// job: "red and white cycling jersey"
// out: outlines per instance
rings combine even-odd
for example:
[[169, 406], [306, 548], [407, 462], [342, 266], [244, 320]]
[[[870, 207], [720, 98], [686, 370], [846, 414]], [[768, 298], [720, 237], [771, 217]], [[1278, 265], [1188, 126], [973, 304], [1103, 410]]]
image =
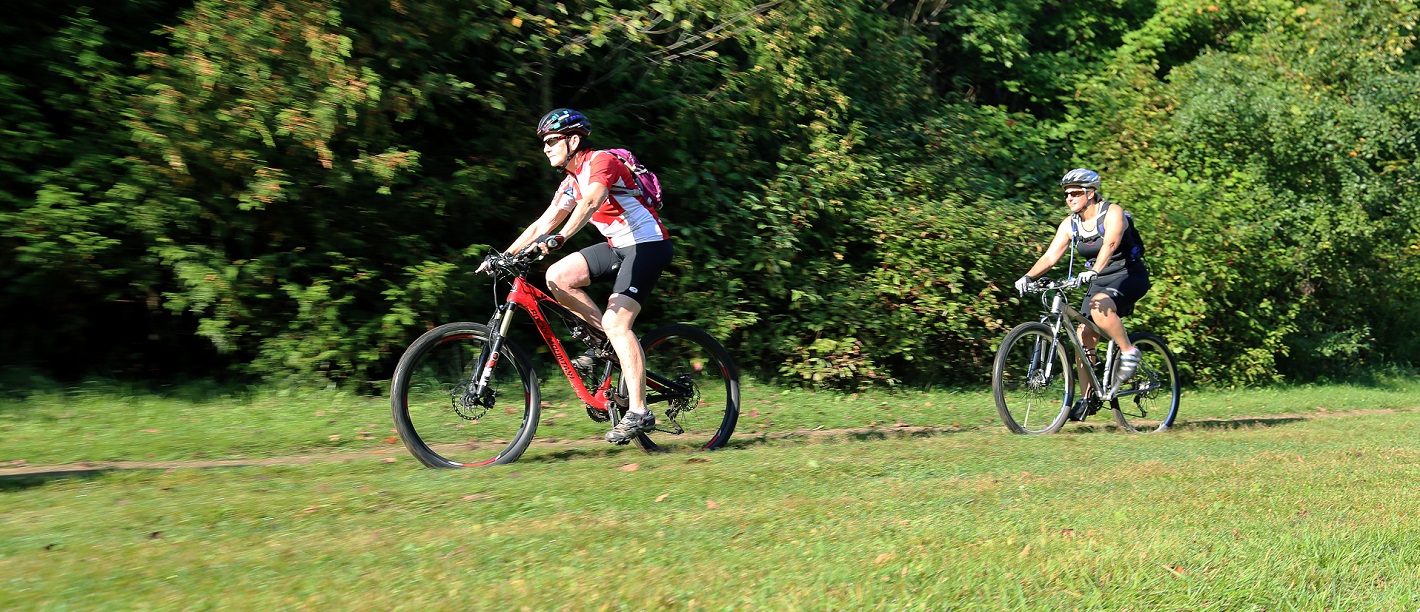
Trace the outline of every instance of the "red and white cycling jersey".
[[593, 183], [601, 183], [609, 189], [609, 197], [591, 216], [590, 221], [607, 239], [610, 245], [615, 248], [669, 239], [669, 234], [645, 195], [630, 194], [638, 190], [629, 168], [613, 155], [604, 151], [594, 151], [584, 158], [579, 167], [565, 177], [553, 198], [552, 204], [564, 210], [572, 211], [587, 187]]

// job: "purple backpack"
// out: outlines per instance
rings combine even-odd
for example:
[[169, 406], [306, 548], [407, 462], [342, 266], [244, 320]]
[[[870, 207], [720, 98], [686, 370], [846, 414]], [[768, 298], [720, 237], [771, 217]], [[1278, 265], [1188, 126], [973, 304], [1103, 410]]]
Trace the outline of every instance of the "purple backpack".
[[663, 205], [661, 185], [656, 174], [641, 164], [629, 150], [621, 149], [608, 149], [604, 151], [610, 153], [619, 160], [630, 170], [638, 189], [623, 189], [619, 188], [614, 190], [619, 195], [644, 196], [648, 199], [655, 209], [659, 210]]

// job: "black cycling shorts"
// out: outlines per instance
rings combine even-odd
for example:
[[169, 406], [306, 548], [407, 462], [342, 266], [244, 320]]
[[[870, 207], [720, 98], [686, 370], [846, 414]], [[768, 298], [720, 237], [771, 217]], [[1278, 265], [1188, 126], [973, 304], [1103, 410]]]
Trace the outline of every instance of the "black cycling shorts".
[[640, 305], [645, 306], [653, 291], [660, 275], [670, 262], [674, 254], [672, 242], [667, 240], [635, 244], [627, 247], [615, 248], [604, 242], [579, 250], [586, 262], [591, 280], [600, 281], [615, 277], [612, 293], [632, 298]]
[[1117, 272], [1098, 276], [1092, 281], [1080, 310], [1086, 318], [1090, 318], [1091, 314], [1089, 307], [1090, 300], [1099, 293], [1104, 293], [1113, 299], [1119, 316], [1123, 317], [1132, 314], [1136, 302], [1146, 294], [1151, 287], [1148, 270], [1140, 261]]

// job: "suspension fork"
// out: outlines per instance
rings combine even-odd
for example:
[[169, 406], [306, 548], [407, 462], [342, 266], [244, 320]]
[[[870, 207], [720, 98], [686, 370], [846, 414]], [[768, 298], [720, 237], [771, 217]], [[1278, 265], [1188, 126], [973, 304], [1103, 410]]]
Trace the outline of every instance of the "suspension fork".
[[482, 398], [485, 391], [500, 358], [502, 345], [512, 322], [512, 303], [503, 303], [497, 310], [489, 322], [490, 337], [480, 352], [471, 380], [469, 394], [474, 398]]
[[1052, 321], [1046, 324], [1052, 329], [1051, 339], [1046, 350], [1042, 353], [1042, 343], [1038, 341], [1033, 349], [1032, 364], [1044, 363], [1044, 375], [1047, 379], [1053, 375], [1054, 361], [1051, 357], [1055, 352], [1061, 340], [1061, 329], [1065, 317], [1060, 316], [1062, 305], [1062, 297], [1058, 292], [1053, 299], [1050, 313], [1042, 316], [1042, 322]]

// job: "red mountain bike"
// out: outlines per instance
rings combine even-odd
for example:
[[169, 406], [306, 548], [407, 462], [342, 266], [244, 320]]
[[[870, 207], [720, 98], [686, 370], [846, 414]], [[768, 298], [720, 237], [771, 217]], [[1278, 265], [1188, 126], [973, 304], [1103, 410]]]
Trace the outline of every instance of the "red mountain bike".
[[[612, 348], [601, 331], [581, 321], [572, 312], [526, 281], [530, 263], [543, 257], [536, 248], [513, 255], [492, 254], [487, 259], [496, 297], [499, 280], [511, 279], [511, 289], [486, 326], [469, 322], [449, 323], [428, 331], [409, 346], [397, 365], [391, 387], [392, 416], [404, 445], [424, 465], [435, 468], [456, 468], [509, 463], [518, 459], [531, 443], [540, 420], [541, 402], [537, 373], [524, 351], [506, 337], [516, 308], [527, 312], [591, 419], [614, 425], [626, 411], [628, 393]], [[650, 453], [676, 446], [707, 450], [721, 447], [729, 440], [739, 416], [740, 396], [737, 370], [726, 349], [708, 333], [689, 324], [672, 324], [640, 336], [645, 354], [648, 408], [657, 414], [657, 427], [634, 438], [638, 446]], [[549, 314], [565, 322], [575, 345], [590, 346], [596, 352], [598, 364], [590, 374], [578, 373], [549, 321]]]

